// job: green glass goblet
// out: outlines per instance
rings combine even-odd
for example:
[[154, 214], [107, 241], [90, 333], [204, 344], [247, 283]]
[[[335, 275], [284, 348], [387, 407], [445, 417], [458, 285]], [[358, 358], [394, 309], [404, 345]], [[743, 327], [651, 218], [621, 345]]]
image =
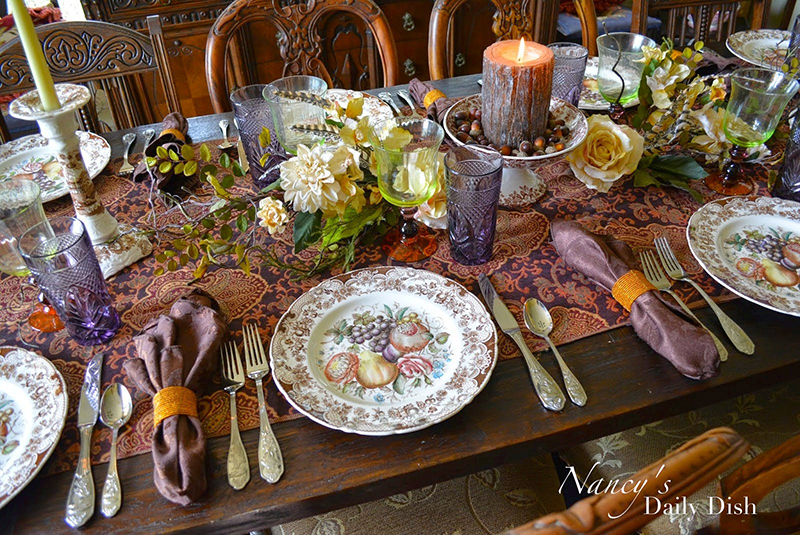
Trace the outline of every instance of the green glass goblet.
[[369, 139], [373, 149], [378, 171], [378, 186], [383, 197], [392, 204], [399, 207], [403, 218], [400, 227], [392, 229], [386, 236], [382, 250], [390, 257], [401, 262], [415, 262], [431, 256], [437, 248], [435, 236], [425, 226], [420, 227], [414, 219], [418, 206], [428, 200], [434, 193], [437, 187], [438, 153], [443, 137], [443, 128], [432, 120], [415, 118], [393, 118], [376, 123], [370, 133]]
[[721, 171], [710, 174], [705, 178], [705, 184], [714, 191], [727, 195], [747, 195], [753, 190], [753, 183], [743, 178], [742, 167], [748, 148], [759, 146], [771, 138], [778, 124], [785, 108], [800, 86], [797, 80], [779, 71], [757, 68], [748, 68], [735, 71], [731, 76], [731, 93], [723, 119], [723, 129], [728, 140], [734, 145], [730, 154], [730, 158], [724, 165]]
[[643, 35], [627, 32], [616, 32], [603, 34], [597, 38], [599, 62], [598, 67], [598, 89], [603, 98], [610, 103], [608, 110], [613, 120], [619, 121], [624, 113], [623, 106], [636, 98], [644, 69], [644, 46], [656, 48], [656, 42]]

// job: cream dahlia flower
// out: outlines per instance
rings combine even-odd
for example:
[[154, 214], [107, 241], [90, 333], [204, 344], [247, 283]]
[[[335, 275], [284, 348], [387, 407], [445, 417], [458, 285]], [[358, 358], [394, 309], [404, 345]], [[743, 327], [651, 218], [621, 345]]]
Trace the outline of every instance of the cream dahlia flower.
[[259, 208], [256, 214], [259, 221], [259, 225], [268, 229], [270, 235], [283, 232], [288, 221], [288, 214], [284, 205], [281, 201], [272, 197], [268, 197], [261, 200], [259, 204]]

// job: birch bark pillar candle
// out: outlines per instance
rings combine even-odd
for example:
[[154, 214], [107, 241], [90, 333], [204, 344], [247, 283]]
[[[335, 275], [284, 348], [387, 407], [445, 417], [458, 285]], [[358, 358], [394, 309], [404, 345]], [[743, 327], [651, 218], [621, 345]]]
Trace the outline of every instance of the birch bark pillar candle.
[[482, 124], [484, 133], [489, 140], [499, 146], [506, 145], [517, 148], [522, 141], [532, 141], [544, 132], [547, 126], [551, 95], [554, 60], [553, 52], [545, 46], [531, 42], [507, 40], [492, 44], [484, 51], [482, 97]]

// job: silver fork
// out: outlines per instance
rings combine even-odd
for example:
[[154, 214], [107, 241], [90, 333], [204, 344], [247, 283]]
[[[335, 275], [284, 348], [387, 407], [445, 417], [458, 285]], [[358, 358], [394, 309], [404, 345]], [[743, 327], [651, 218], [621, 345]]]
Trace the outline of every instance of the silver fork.
[[403, 115], [400, 109], [396, 104], [391, 94], [391, 93], [385, 91], [378, 94], [378, 97], [390, 106], [393, 110], [396, 116], [402, 117]]
[[703, 290], [696, 282], [689, 278], [687, 274], [677, 259], [669, 243], [665, 237], [660, 237], [655, 239], [655, 245], [662, 263], [668, 275], [673, 279], [690, 283], [705, 300], [716, 315], [723, 329], [730, 340], [740, 352], [750, 355], [754, 353], [754, 343], [744, 331], [730, 318], [725, 314]]
[[284, 471], [284, 465], [281, 451], [279, 445], [270, 425], [265, 403], [262, 384], [263, 378], [269, 374], [269, 366], [262, 342], [255, 324], [251, 323], [243, 326], [243, 340], [245, 360], [247, 371], [247, 376], [255, 381], [259, 405], [260, 430], [258, 450], [259, 468], [261, 477], [269, 483], [277, 483]]
[[649, 282], [659, 290], [667, 293], [672, 296], [686, 313], [696, 321], [705, 330], [710, 334], [718, 351], [721, 361], [726, 361], [728, 357], [728, 351], [714, 333], [708, 329], [671, 289], [671, 284], [662, 270], [651, 251], [644, 251], [640, 254], [640, 258], [645, 276]]
[[131, 173], [134, 171], [134, 166], [128, 161], [130, 150], [136, 139], [136, 135], [133, 133], [126, 133], [122, 139], [125, 144], [124, 159], [123, 163], [118, 172], [118, 174], [123, 175]]
[[230, 485], [237, 490], [241, 490], [248, 482], [250, 478], [250, 470], [246, 452], [240, 437], [237, 415], [236, 393], [244, 384], [244, 372], [235, 343], [229, 342], [221, 348], [221, 360], [224, 389], [230, 396], [231, 438], [227, 462], [228, 480]]
[[400, 99], [405, 101], [409, 106], [412, 112], [411, 117], [419, 118], [421, 116], [417, 110], [417, 106], [413, 99], [408, 91], [404, 90], [398, 90], [397, 93]]

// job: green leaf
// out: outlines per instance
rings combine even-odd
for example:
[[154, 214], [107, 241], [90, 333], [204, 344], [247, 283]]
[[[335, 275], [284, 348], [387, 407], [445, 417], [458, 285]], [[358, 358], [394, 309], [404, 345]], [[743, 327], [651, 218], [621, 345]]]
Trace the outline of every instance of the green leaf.
[[200, 148], [200, 155], [203, 160], [207, 162], [211, 160], [211, 153], [208, 147], [205, 143], [203, 143]]
[[280, 188], [281, 180], [279, 179], [273, 182], [267, 186], [263, 188], [262, 187], [261, 193], [266, 193]]
[[229, 195], [219, 182], [214, 176], [208, 175], [207, 180], [214, 188], [217, 195], [223, 199], [229, 198]]
[[269, 146], [271, 142], [271, 134], [268, 128], [264, 127], [259, 135], [259, 144], [263, 149]]
[[190, 244], [187, 250], [187, 254], [188, 254], [190, 258], [194, 260], [198, 258], [199, 254], [199, 250], [196, 245], [192, 243], [193, 244]]
[[237, 177], [241, 177], [245, 176], [245, 173], [238, 161], [234, 160], [232, 166], [232, 170], [233, 174]]
[[178, 267], [178, 263], [173, 259], [172, 259], [168, 262], [166, 267], [168, 271], [176, 271]]
[[396, 317], [397, 320], [400, 320], [404, 318], [406, 312], [408, 311], [409, 307], [404, 307], [397, 312]]
[[398, 374], [398, 375], [394, 382], [392, 386], [395, 392], [399, 394], [404, 394], [407, 381], [406, 377], [402, 374]]
[[384, 309], [387, 314], [389, 318], [394, 319], [394, 317], [390, 308], [386, 305], [384, 305]]
[[172, 162], [168, 161], [164, 161], [160, 163], [158, 168], [159, 172], [165, 175], [169, 173], [171, 171], [172, 167]]
[[187, 265], [189, 260], [189, 256], [187, 254], [183, 253], [184, 254], [181, 254], [179, 258], [179, 262], [181, 266], [185, 266]]
[[222, 167], [226, 168], [230, 168], [231, 164], [231, 160], [227, 153], [223, 153], [220, 157], [219, 162]]
[[636, 169], [634, 172], [634, 187], [661, 186], [661, 183], [657, 180], [646, 170], [640, 169]]
[[217, 172], [217, 167], [211, 164], [209, 164], [202, 167], [201, 172], [201, 177], [205, 177], [209, 175], [216, 176]]
[[192, 146], [188, 144], [182, 145], [180, 150], [182, 155], [185, 160], [195, 160], [195, 152]]
[[324, 247], [338, 242], [343, 239], [349, 238], [358, 234], [363, 230], [365, 226], [380, 218], [383, 214], [384, 208], [381, 203], [364, 207], [360, 213], [356, 213], [354, 209], [348, 207], [345, 212], [343, 220], [338, 221], [331, 219], [328, 220], [323, 231], [324, 243]]
[[165, 262], [167, 258], [166, 254], [162, 253], [160, 253], [156, 255], [155, 258], [157, 262], [161, 263]]
[[708, 174], [694, 159], [688, 156], [668, 155], [659, 155], [650, 163], [650, 169], [662, 172], [685, 177], [689, 179], [704, 179]]
[[154, 167], [156, 165], [157, 161], [157, 159], [152, 157], [147, 157], [146, 160], [146, 166], [150, 168]]
[[188, 162], [187, 162], [184, 168], [184, 176], [188, 177], [193, 175], [196, 174], [197, 170], [197, 162], [193, 160]]
[[211, 229], [215, 227], [215, 222], [211, 219], [207, 217], [201, 220], [201, 222], [202, 226], [208, 229]]
[[156, 149], [157, 155], [159, 159], [165, 160], [169, 158], [169, 155], [166, 148], [162, 146], [158, 146]]
[[168, 152], [170, 159], [177, 162], [178, 161], [180, 160], [180, 156], [174, 150], [170, 149]]
[[165, 271], [163, 267], [159, 267], [154, 270], [154, 274], [155, 276], [159, 276], [163, 275]]
[[674, 187], [690, 194], [699, 204], [703, 204], [705, 202], [703, 196], [697, 191], [692, 188], [686, 183], [678, 180], [668, 179], [669, 184]]
[[241, 214], [237, 217], [236, 221], [236, 225], [238, 229], [242, 232], [244, 232], [248, 229], [249, 221], [245, 214]]
[[233, 234], [232, 229], [229, 225], [225, 224], [219, 229], [220, 236], [223, 240], [228, 241], [232, 238]]
[[223, 188], [228, 189], [232, 187], [235, 183], [235, 179], [234, 179], [233, 175], [227, 174], [221, 179], [223, 180], [219, 183], [221, 184]]
[[298, 212], [295, 217], [293, 235], [294, 245], [294, 252], [299, 253], [320, 240], [321, 236], [321, 230], [322, 212], [318, 211], [313, 213], [303, 212]]
[[188, 243], [184, 240], [179, 238], [174, 240], [173, 239], [172, 245], [175, 249], [181, 251], [185, 250], [188, 246]]
[[175, 174], [180, 174], [183, 172], [186, 165], [184, 162], [180, 162], [175, 165], [174, 170]]

